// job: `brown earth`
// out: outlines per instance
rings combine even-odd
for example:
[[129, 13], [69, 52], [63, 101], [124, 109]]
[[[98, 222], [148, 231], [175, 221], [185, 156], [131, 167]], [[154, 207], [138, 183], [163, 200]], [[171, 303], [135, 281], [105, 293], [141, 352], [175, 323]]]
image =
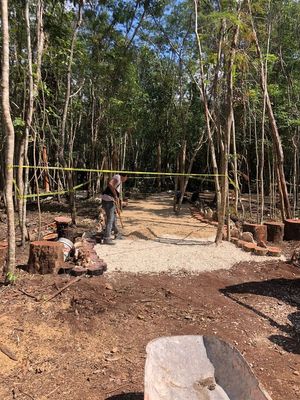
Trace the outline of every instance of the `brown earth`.
[[[296, 400], [300, 398], [300, 269], [283, 262], [272, 261], [263, 263], [246, 263], [235, 265], [232, 269], [189, 275], [176, 276], [165, 274], [154, 275], [117, 273], [99, 277], [83, 278], [50, 301], [44, 301], [71, 280], [66, 275], [48, 276], [30, 275], [20, 270], [15, 287], [0, 286], [0, 348], [9, 350], [16, 362], [0, 351], [0, 399], [71, 400], [99, 400], [103, 399], [120, 400], [142, 400], [145, 356], [145, 346], [152, 339], [166, 335], [199, 334], [216, 335], [236, 346], [250, 364], [259, 380], [265, 387], [274, 400]], [[96, 212], [85, 203], [80, 213], [80, 223], [92, 229], [95, 223]], [[42, 216], [45, 224], [53, 219], [57, 206]], [[297, 243], [286, 243], [284, 250], [288, 257]], [[18, 262], [26, 261], [27, 253], [19, 249]], [[34, 221], [36, 213], [32, 212], [30, 220]]]

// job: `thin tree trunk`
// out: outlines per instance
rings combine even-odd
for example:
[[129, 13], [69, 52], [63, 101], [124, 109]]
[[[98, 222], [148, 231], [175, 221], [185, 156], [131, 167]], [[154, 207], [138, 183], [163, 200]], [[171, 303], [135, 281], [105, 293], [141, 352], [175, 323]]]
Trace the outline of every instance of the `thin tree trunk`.
[[1, 84], [2, 88], [2, 108], [3, 120], [6, 136], [6, 155], [5, 159], [6, 181], [5, 191], [7, 215], [8, 235], [8, 255], [7, 264], [4, 271], [6, 274], [6, 281], [9, 282], [10, 278], [10, 274], [14, 274], [15, 268], [15, 227], [14, 212], [13, 189], [13, 173], [14, 153], [15, 135], [10, 110], [9, 81], [9, 38], [8, 15], [8, 4], [7, 0], [1, 0], [1, 14], [2, 36], [2, 80]]
[[213, 140], [213, 134], [211, 126], [212, 117], [209, 110], [208, 104], [207, 93], [208, 93], [207, 88], [205, 82], [206, 77], [205, 76], [203, 63], [202, 56], [202, 47], [200, 37], [198, 30], [198, 8], [199, 0], [194, 0], [195, 24], [194, 30], [195, 32], [198, 48], [199, 63], [200, 81], [200, 85], [197, 85], [199, 89], [201, 97], [204, 107], [205, 117], [208, 139], [209, 147], [210, 149], [212, 166], [214, 177], [218, 208], [219, 208], [220, 204], [220, 187], [218, 166], [217, 161], [215, 148]]
[[[78, 11], [78, 17], [74, 29], [72, 38], [69, 58], [68, 62], [67, 75], [67, 87], [65, 95], [65, 100], [62, 118], [61, 129], [61, 138], [60, 159], [60, 163], [65, 166], [67, 166], [67, 162], [64, 158], [64, 153], [66, 134], [66, 127], [69, 105], [70, 100], [71, 96], [71, 87], [72, 67], [74, 52], [75, 45], [77, 37], [78, 30], [81, 24], [82, 20], [82, 4], [80, 4]], [[70, 208], [71, 215], [73, 224], [76, 225], [76, 214], [75, 197], [73, 189], [73, 180], [72, 171], [67, 171], [67, 178], [69, 190]]]
[[255, 142], [256, 162], [256, 202], [257, 200], [256, 208], [256, 212], [257, 224], [259, 221], [260, 201], [260, 192], [259, 177], [260, 161], [258, 148], [258, 144], [257, 125], [256, 114], [254, 114], [254, 130]]
[[44, 168], [43, 171], [44, 189], [46, 193], [50, 192], [50, 182], [49, 177], [48, 162], [47, 147], [44, 145], [42, 149], [42, 159]]
[[183, 200], [184, 194], [186, 190], [189, 180], [189, 176], [191, 173], [194, 162], [197, 155], [199, 151], [202, 146], [203, 142], [203, 134], [199, 139], [195, 149], [193, 152], [192, 156], [189, 163], [188, 169], [186, 172], [187, 175], [184, 178], [184, 185], [182, 189], [181, 193], [177, 206], [176, 210], [176, 214], [179, 215], [181, 208]]
[[277, 124], [275, 119], [271, 102], [268, 91], [265, 70], [262, 53], [260, 47], [255, 28], [251, 10], [251, 2], [252, 1], [248, 0], [248, 5], [250, 13], [253, 36], [255, 43], [258, 56], [260, 61], [261, 73], [261, 86], [266, 98], [266, 107], [271, 127], [271, 131], [276, 154], [277, 166], [277, 176], [280, 196], [282, 197], [280, 203], [282, 208], [283, 207], [281, 211], [283, 220], [286, 218], [291, 218], [291, 211], [287, 187], [285, 176], [284, 167], [284, 157], [282, 145], [280, 136], [278, 130]]
[[[161, 172], [162, 162], [162, 154], [161, 141], [159, 141], [157, 147], [157, 172], [159, 173]], [[157, 181], [157, 189], [160, 193], [161, 189], [161, 185], [162, 181], [161, 176], [158, 176]]]
[[[230, 53], [228, 62], [227, 79], [227, 91], [226, 100], [227, 116], [224, 137], [224, 142], [222, 162], [221, 161], [222, 169], [222, 175], [221, 180], [222, 184], [221, 199], [221, 203], [220, 207], [218, 211], [218, 225], [216, 237], [215, 241], [218, 245], [222, 240], [225, 218], [227, 210], [227, 218], [229, 222], [229, 196], [228, 192], [229, 188], [228, 179], [228, 160], [230, 145], [231, 136], [233, 123], [234, 119], [233, 100], [233, 68], [235, 59], [236, 49], [239, 33], [239, 24], [236, 24], [235, 31], [232, 40], [230, 49]], [[238, 20], [240, 16], [241, 1], [238, 8]], [[228, 230], [228, 235], [230, 235], [229, 228]]]
[[[38, 86], [41, 79], [41, 69], [42, 57], [44, 46], [44, 41], [43, 18], [44, 8], [43, 1], [39, 0], [37, 3], [36, 17], [37, 21], [36, 29], [37, 37], [37, 46], [35, 62], [36, 64], [36, 72], [34, 78], [33, 69], [33, 63], [30, 25], [29, 6], [29, 0], [26, 0], [25, 11], [25, 15], [27, 39], [28, 69], [29, 88], [28, 93], [28, 103], [25, 130], [25, 135], [22, 141], [21, 146], [20, 158], [19, 159], [20, 165], [28, 165], [28, 141], [30, 132], [32, 128], [33, 113], [34, 107], [34, 101], [38, 93]], [[19, 183], [21, 195], [19, 205], [21, 216], [20, 222], [21, 226], [21, 241], [23, 246], [25, 245], [25, 241], [29, 236], [26, 226], [26, 211], [27, 201], [26, 196], [28, 191], [29, 169], [25, 167], [24, 176], [24, 182], [23, 179], [23, 169], [19, 167]]]
[[235, 213], [238, 215], [239, 192], [238, 170], [237, 156], [236, 143], [236, 136], [235, 121], [233, 117], [232, 132], [232, 136], [233, 154], [234, 178], [235, 188], [234, 186], [235, 200], [235, 205], [234, 203]]
[[[265, 203], [264, 198], [264, 175], [265, 153], [265, 125], [266, 103], [266, 91], [267, 87], [265, 84], [265, 89], [263, 95], [263, 104], [262, 121], [261, 144], [261, 157], [260, 180], [261, 203], [260, 219], [259, 221], [262, 225], [264, 218], [264, 207]], [[269, 53], [270, 42], [271, 28], [271, 23], [269, 22], [268, 28], [267, 51], [266, 50], [267, 56]], [[266, 56], [264, 71], [264, 78], [267, 83], [268, 76], [267, 78], [267, 62], [268, 58]], [[268, 8], [270, 13], [270, 0], [269, 0]]]

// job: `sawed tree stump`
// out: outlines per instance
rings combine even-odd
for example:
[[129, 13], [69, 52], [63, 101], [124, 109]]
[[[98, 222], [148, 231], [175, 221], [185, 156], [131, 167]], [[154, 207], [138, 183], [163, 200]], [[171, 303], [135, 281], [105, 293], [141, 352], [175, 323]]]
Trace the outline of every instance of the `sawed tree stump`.
[[59, 242], [43, 241], [35, 241], [30, 244], [30, 251], [28, 265], [28, 272], [32, 273], [47, 274], [56, 274], [61, 266], [64, 264], [63, 244]]
[[284, 234], [284, 224], [280, 222], [277, 222], [274, 221], [270, 222], [266, 222], [263, 224], [267, 226], [267, 239], [269, 242], [280, 243], [282, 242]]
[[267, 240], [267, 226], [259, 224], [245, 223], [243, 225], [243, 232], [251, 232], [253, 235], [255, 241], [258, 242], [262, 242], [260, 241], [266, 242]]
[[286, 221], [285, 219], [284, 234], [284, 239], [287, 240], [300, 240], [300, 220], [296, 219], [287, 219]]
[[54, 219], [56, 224], [58, 236], [59, 238], [61, 237], [65, 237], [65, 230], [70, 226], [72, 221], [71, 218], [62, 216], [59, 216]]

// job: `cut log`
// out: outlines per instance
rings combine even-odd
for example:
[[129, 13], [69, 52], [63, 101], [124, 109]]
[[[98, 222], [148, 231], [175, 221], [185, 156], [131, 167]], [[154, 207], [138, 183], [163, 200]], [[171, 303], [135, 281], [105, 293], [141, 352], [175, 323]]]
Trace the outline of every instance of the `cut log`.
[[267, 248], [268, 252], [269, 257], [270, 256], [274, 256], [279, 257], [281, 254], [281, 249], [277, 247], [269, 247]]
[[255, 246], [254, 253], [257, 255], [262, 256], [266, 256], [268, 252], [268, 249], [266, 248], [257, 246], [256, 248]]
[[59, 237], [65, 237], [65, 230], [70, 226], [72, 222], [71, 218], [62, 216], [60, 216], [53, 219], [55, 220], [58, 236]]
[[47, 234], [43, 236], [43, 240], [49, 241], [53, 241], [57, 240], [58, 236], [58, 234], [56, 233], [47, 233]]
[[284, 224], [280, 222], [276, 222], [275, 221], [271, 222], [265, 222], [265, 224], [267, 227], [267, 239], [269, 242], [280, 243], [282, 242], [284, 234]]
[[92, 266], [89, 266], [87, 269], [87, 274], [91, 276], [98, 276], [103, 274], [107, 269], [107, 264], [103, 262], [99, 262], [99, 263]]
[[237, 247], [242, 248], [244, 244], [248, 243], [242, 240], [238, 240], [237, 245]]
[[267, 226], [258, 224], [244, 223], [243, 226], [243, 232], [250, 232], [253, 234], [254, 240], [258, 242], [263, 241], [265, 242], [267, 239]]
[[246, 242], [248, 243], [244, 243], [242, 247], [244, 251], [249, 252], [253, 252], [256, 247], [257, 247], [256, 243], [254, 243]]
[[235, 237], [231, 237], [231, 241], [230, 239], [231, 243], [232, 243], [236, 245], [238, 244], [239, 239]]
[[300, 220], [296, 219], [287, 219], [286, 221], [285, 219], [284, 232], [284, 240], [300, 240]]
[[44, 241], [35, 241], [30, 244], [30, 251], [28, 265], [28, 272], [32, 273], [47, 274], [56, 274], [60, 268], [64, 263], [63, 244], [58, 242]]
[[71, 274], [78, 277], [83, 275], [87, 273], [87, 268], [85, 268], [81, 266], [76, 266], [71, 270]]

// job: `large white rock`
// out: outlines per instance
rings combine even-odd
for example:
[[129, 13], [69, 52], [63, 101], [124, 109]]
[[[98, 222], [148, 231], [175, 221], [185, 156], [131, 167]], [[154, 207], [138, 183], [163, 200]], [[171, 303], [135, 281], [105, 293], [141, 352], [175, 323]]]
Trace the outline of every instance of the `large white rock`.
[[149, 343], [146, 348], [147, 354], [145, 369], [145, 400], [271, 400], [267, 393], [262, 389], [246, 361], [236, 349], [215, 337], [197, 336], [175, 336], [159, 338]]

